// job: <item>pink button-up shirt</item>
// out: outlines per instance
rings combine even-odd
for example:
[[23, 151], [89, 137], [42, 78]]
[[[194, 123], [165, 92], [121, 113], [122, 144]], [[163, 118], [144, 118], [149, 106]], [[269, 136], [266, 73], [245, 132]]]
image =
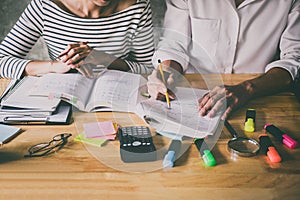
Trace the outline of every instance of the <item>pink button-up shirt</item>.
[[165, 60], [171, 59], [180, 63], [186, 72], [211, 73], [263, 73], [275, 67], [280, 67], [286, 69], [294, 79], [300, 66], [300, 0], [246, 0], [236, 8], [235, 0], [166, 0], [167, 4], [167, 9], [164, 24], [164, 34], [158, 46], [158, 49], [153, 58], [153, 63], [156, 64], [158, 59]]

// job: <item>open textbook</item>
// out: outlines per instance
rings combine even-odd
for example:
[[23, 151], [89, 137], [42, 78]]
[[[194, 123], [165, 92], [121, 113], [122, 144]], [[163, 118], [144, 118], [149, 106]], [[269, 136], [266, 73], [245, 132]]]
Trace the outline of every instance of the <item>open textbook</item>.
[[216, 117], [211, 118], [205, 117], [200, 116], [197, 110], [198, 106], [198, 99], [208, 92], [207, 90], [197, 89], [193, 88], [189, 88], [177, 87], [174, 92], [176, 96], [175, 100], [171, 101], [171, 109], [168, 109], [166, 102], [158, 101], [153, 99], [149, 99], [141, 102], [137, 105], [136, 113], [159, 132], [163, 132], [172, 133], [177, 135], [188, 136], [194, 138], [202, 138], [208, 135], [212, 135], [215, 133], [221, 118], [221, 112], [217, 113]]
[[139, 95], [140, 86], [145, 85], [146, 81], [141, 75], [113, 70], [105, 70], [94, 78], [87, 78], [78, 73], [62, 74], [55, 74], [53, 73], [44, 75], [32, 85], [31, 96], [46, 96], [52, 99], [59, 98], [68, 102], [80, 110], [88, 112], [105, 111], [133, 112], [140, 98], [144, 98]]

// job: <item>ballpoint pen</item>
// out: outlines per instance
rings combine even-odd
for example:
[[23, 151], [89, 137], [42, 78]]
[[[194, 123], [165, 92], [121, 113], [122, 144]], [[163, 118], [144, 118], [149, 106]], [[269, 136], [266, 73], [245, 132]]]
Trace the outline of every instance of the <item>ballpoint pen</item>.
[[[159, 65], [159, 69], [162, 79], [163, 82], [166, 86], [166, 81], [164, 75], [162, 67], [161, 60], [159, 59], [158, 61]], [[165, 94], [165, 95], [167, 103], [168, 108], [170, 109], [171, 107], [169, 95], [167, 90]]]
[[297, 147], [298, 143], [298, 142], [282, 131], [274, 125], [270, 124], [266, 124], [264, 127], [265, 130], [270, 133], [277, 139], [281, 141], [281, 143], [285, 144], [287, 147], [292, 149]]
[[8, 116], [3, 118], [3, 123], [6, 124], [37, 124], [46, 124], [49, 119], [49, 117], [37, 117], [23, 116], [25, 117], [17, 116]]
[[275, 147], [271, 141], [268, 135], [266, 134], [261, 134], [259, 137], [259, 138], [261, 149], [266, 156], [271, 160], [269, 161], [276, 163], [281, 162], [281, 158]]
[[165, 156], [163, 162], [163, 167], [166, 168], [170, 168], [174, 166], [174, 164], [175, 160], [179, 157], [178, 156], [181, 149], [181, 143], [183, 143], [179, 140], [175, 139], [173, 139], [170, 145], [166, 155]]
[[216, 165], [216, 161], [209, 149], [207, 145], [204, 140], [205, 139], [199, 138], [195, 138], [194, 141], [195, 144], [205, 164], [205, 165], [209, 167], [214, 166]]

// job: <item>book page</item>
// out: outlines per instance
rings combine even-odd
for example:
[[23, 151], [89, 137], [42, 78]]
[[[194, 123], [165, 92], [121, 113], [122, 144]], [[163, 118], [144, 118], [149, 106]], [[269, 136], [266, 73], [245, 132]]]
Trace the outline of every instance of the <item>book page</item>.
[[85, 110], [85, 106], [88, 100], [90, 92], [94, 82], [94, 79], [90, 79], [85, 77], [78, 73], [62, 74], [58, 74], [50, 73], [40, 77], [38, 82], [34, 85], [32, 90], [31, 95], [43, 96], [47, 96], [51, 98], [59, 98], [68, 102], [75, 106], [81, 110]]
[[105, 110], [127, 112], [132, 112], [133, 108], [136, 106], [140, 84], [141, 79], [143, 78], [141, 75], [125, 72], [113, 70], [108, 70], [101, 74], [95, 83], [94, 87], [89, 100], [89, 104], [87, 106], [87, 110], [92, 111], [100, 111], [103, 109]]
[[198, 137], [202, 138], [208, 135], [212, 135], [215, 131], [217, 127], [220, 120], [221, 114], [219, 113], [214, 118], [202, 117], [200, 116], [197, 110], [198, 106], [198, 99], [209, 91], [191, 88], [182, 88], [178, 87], [175, 92], [176, 100], [171, 101], [171, 109], [167, 109], [167, 103], [157, 100], [151, 99], [141, 102], [137, 108], [137, 114], [152, 126], [158, 131], [170, 132], [171, 133], [179, 134], [191, 137]]

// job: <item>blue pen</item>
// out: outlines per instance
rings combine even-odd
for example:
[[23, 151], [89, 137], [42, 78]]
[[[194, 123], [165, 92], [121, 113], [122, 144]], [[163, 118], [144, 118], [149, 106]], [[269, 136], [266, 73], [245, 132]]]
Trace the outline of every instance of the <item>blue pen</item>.
[[163, 167], [166, 168], [170, 168], [174, 166], [174, 163], [175, 161], [178, 157], [181, 147], [181, 141], [179, 140], [175, 140], [173, 139], [170, 145], [167, 153], [164, 158], [163, 163]]

